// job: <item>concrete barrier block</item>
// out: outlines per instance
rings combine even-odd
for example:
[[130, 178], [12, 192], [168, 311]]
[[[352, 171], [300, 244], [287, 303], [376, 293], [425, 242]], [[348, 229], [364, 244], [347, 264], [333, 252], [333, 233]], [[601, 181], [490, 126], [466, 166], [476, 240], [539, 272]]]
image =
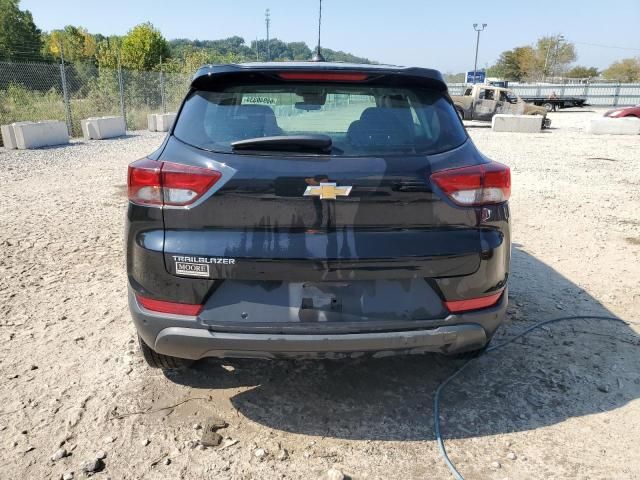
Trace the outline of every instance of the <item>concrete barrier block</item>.
[[16, 145], [18, 149], [29, 149], [66, 144], [69, 142], [69, 137], [66, 123], [58, 121], [41, 121], [39, 122], [21, 122], [13, 124], [13, 128], [15, 136]]
[[21, 122], [15, 122], [11, 124], [1, 126], [0, 129], [2, 134], [3, 142], [4, 147], [8, 149], [16, 149], [18, 148], [15, 135], [15, 125], [23, 125], [35, 123], [30, 121], [23, 121]]
[[167, 113], [163, 114], [156, 114], [156, 131], [161, 132], [165, 132], [169, 131], [174, 122], [176, 117], [176, 113]]
[[591, 119], [588, 124], [586, 129], [587, 133], [596, 134], [631, 135], [636, 135], [640, 134], [640, 119], [634, 118], [613, 118], [604, 117], [600, 118]]
[[10, 124], [8, 125], [2, 125], [0, 128], [4, 147], [8, 149], [16, 149], [17, 147], [14, 130], [14, 126]]
[[125, 135], [125, 125], [123, 117], [115, 116], [107, 116], [105, 117], [91, 117], [81, 122], [82, 129], [85, 140], [96, 139], [106, 139]]
[[156, 118], [157, 120], [157, 114], [148, 114], [147, 118], [148, 120], [148, 130], [153, 132], [157, 131], [157, 123]]
[[84, 119], [86, 120], [81, 120], [81, 128], [83, 136], [84, 139], [87, 140], [91, 138], [91, 134], [89, 131], [89, 125], [90, 119]]
[[543, 117], [538, 115], [523, 115], [501, 114], [495, 114], [492, 120], [492, 130], [496, 132], [509, 132], [532, 133], [537, 133], [541, 131]]

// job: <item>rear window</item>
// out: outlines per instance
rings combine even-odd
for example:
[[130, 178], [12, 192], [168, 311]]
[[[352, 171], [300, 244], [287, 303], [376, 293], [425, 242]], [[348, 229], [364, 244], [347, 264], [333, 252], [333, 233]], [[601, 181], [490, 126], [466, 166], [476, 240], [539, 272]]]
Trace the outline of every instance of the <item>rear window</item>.
[[232, 142], [263, 137], [315, 134], [328, 135], [332, 141], [331, 155], [346, 156], [358, 156], [382, 154], [430, 154], [449, 150], [462, 144], [466, 139], [466, 133], [452, 107], [442, 94], [428, 89], [384, 87], [332, 84], [331, 85], [288, 84], [232, 86], [220, 91], [194, 91], [189, 94], [176, 124], [174, 135], [183, 142], [204, 149], [219, 152], [232, 152]]

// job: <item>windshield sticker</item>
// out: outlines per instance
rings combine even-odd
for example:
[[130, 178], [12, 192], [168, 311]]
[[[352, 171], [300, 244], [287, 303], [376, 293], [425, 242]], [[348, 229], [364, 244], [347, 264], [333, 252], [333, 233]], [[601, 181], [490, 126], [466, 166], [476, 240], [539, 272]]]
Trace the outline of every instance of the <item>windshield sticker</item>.
[[272, 97], [258, 96], [242, 96], [242, 104], [267, 105], [275, 106], [277, 103], [277, 99]]

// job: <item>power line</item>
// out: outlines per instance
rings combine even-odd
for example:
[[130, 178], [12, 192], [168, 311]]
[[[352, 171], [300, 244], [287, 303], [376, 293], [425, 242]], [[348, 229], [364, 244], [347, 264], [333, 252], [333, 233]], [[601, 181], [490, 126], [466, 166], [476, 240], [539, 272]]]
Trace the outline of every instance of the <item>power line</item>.
[[616, 46], [597, 44], [592, 43], [584, 42], [573, 41], [572, 43], [596, 47], [614, 49], [626, 50], [635, 51], [640, 51], [640, 48], [636, 48], [626, 47]]

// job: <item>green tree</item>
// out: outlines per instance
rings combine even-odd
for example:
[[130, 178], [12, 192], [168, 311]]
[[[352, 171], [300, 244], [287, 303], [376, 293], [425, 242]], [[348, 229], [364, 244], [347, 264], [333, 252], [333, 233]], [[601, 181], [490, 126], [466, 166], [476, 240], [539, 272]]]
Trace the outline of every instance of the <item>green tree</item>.
[[368, 58], [356, 56], [352, 54], [342, 51], [337, 51], [327, 48], [322, 48], [322, 53], [327, 61], [334, 61], [356, 63], [375, 63], [368, 59]]
[[42, 58], [41, 54], [42, 44], [40, 36], [41, 33], [34, 23], [32, 15], [28, 10], [23, 11], [19, 9], [19, 0], [0, 0], [0, 60], [38, 60]]
[[[169, 43], [174, 59], [186, 58], [191, 50], [206, 50], [209, 63], [221, 63], [251, 61], [255, 61], [257, 47], [259, 60], [266, 60], [266, 40], [251, 41], [250, 45], [247, 45], [242, 37], [236, 36], [219, 40], [200, 40], [178, 39], [171, 40]], [[299, 60], [309, 60], [312, 56], [312, 50], [303, 42], [285, 42], [275, 38], [269, 41], [270, 59], [274, 61]], [[330, 61], [345, 61], [359, 63], [369, 63], [368, 59], [356, 56], [349, 53], [323, 48], [322, 51], [326, 59]]]
[[557, 75], [565, 71], [570, 63], [574, 62], [577, 57], [574, 45], [564, 40], [560, 34], [556, 36], [548, 36], [539, 38], [534, 46], [521, 46], [502, 52], [496, 64], [488, 69], [488, 75], [517, 81], [538, 79], [552, 75]]
[[312, 52], [310, 48], [303, 42], [288, 42], [288, 48], [290, 52], [290, 56], [292, 60], [309, 60], [312, 56]]
[[96, 42], [93, 36], [85, 28], [69, 25], [60, 30], [54, 30], [49, 33], [44, 35], [45, 50], [47, 54], [60, 59], [62, 52], [66, 61], [73, 62], [91, 60], [95, 60], [96, 50]]
[[566, 76], [569, 78], [588, 78], [597, 77], [599, 72], [596, 67], [575, 66], [566, 72]]
[[98, 42], [96, 50], [96, 58], [99, 68], [116, 69], [118, 64], [118, 56], [120, 52], [122, 44], [122, 38], [117, 36], [112, 36]]
[[[461, 83], [465, 82], [466, 76], [467, 75], [463, 72], [455, 73], [448, 72], [443, 74], [443, 75], [445, 82], [450, 83]], [[487, 74], [489, 77], [488, 73]]]
[[607, 79], [612, 80], [616, 80], [622, 82], [633, 82], [640, 81], [640, 57], [636, 58], [626, 58], [613, 63], [603, 72], [603, 76]]
[[508, 80], [521, 81], [532, 75], [532, 73], [535, 69], [536, 61], [536, 53], [532, 46], [525, 46], [523, 47], [517, 47], [511, 50], [502, 52], [496, 64], [487, 70], [487, 75], [493, 77], [499, 77]]
[[158, 29], [157, 29], [150, 23], [146, 23], [135, 26], [122, 40], [121, 55], [122, 66], [129, 69], [141, 71], [148, 71], [157, 69], [161, 59], [165, 60], [169, 58], [170, 54], [169, 45]]
[[543, 76], [555, 76], [561, 74], [566, 71], [568, 66], [577, 59], [577, 56], [574, 44], [563, 39], [562, 35], [546, 36], [537, 40], [536, 47], [536, 67], [534, 73]]

